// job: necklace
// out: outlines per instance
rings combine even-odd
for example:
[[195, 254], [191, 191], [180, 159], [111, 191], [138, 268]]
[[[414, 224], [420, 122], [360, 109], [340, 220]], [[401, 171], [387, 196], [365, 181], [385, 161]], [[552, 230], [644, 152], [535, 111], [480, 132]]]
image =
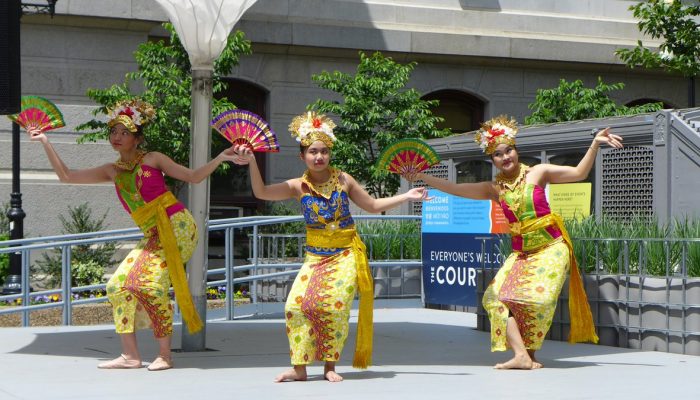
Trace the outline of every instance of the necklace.
[[120, 157], [114, 164], [117, 168], [128, 171], [133, 171], [136, 166], [140, 164], [142, 160], [146, 153], [141, 150], [137, 150], [136, 154], [133, 160], [129, 161], [123, 161]]
[[[329, 168], [330, 172], [330, 178], [323, 183], [315, 184], [311, 181], [308, 169], [303, 175], [302, 180], [308, 186], [310, 190], [321, 196], [327, 200], [330, 200], [335, 191], [341, 192], [342, 188], [339, 179], [340, 171], [334, 168]], [[343, 213], [341, 197], [339, 193], [334, 203], [336, 207], [333, 217], [327, 219], [321, 215], [321, 208], [316, 200], [312, 203], [312, 208], [317, 216], [319, 222], [325, 225], [325, 229], [332, 231], [334, 231], [339, 228], [339, 220]], [[323, 208], [330, 208], [330, 203]]]
[[500, 192], [499, 197], [501, 200], [505, 200], [506, 205], [517, 218], [522, 204], [525, 186], [525, 176], [530, 167], [524, 164], [519, 164], [519, 173], [513, 177], [505, 177], [502, 172], [496, 175], [496, 182], [504, 189]]
[[302, 177], [302, 181], [314, 192], [318, 194], [327, 199], [329, 199], [334, 191], [342, 189], [339, 181], [340, 171], [334, 168], [329, 168], [330, 176], [328, 180], [324, 182], [315, 184], [311, 180], [310, 173], [307, 169]]

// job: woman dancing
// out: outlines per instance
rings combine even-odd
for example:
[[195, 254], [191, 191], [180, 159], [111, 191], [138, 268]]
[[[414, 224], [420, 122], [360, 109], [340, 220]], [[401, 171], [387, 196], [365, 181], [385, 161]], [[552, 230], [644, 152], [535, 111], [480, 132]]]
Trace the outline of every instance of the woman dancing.
[[113, 307], [114, 323], [121, 340], [122, 354], [115, 359], [99, 364], [98, 369], [129, 369], [142, 367], [141, 356], [138, 349], [135, 330], [152, 328], [159, 347], [159, 354], [147, 369], [151, 371], [158, 371], [172, 368], [171, 347], [173, 309], [169, 295], [171, 281], [185, 321], [191, 333], [201, 329], [202, 323], [194, 307], [188, 287], [183, 264], [190, 258], [198, 239], [198, 232], [192, 215], [165, 186], [164, 174], [187, 183], [199, 183], [207, 177], [224, 161], [231, 161], [234, 156], [232, 149], [227, 149], [205, 165], [194, 170], [181, 166], [162, 153], [143, 151], [140, 146], [144, 140], [143, 129], [156, 115], [152, 106], [139, 100], [119, 102], [108, 114], [109, 142], [120, 155], [117, 161], [89, 169], [73, 170], [67, 167], [53, 148], [46, 135], [38, 131], [30, 131], [31, 140], [41, 142], [52, 166], [62, 183], [91, 184], [105, 182], [114, 182], [120, 202], [143, 232], [144, 236], [118, 267], [107, 284], [107, 295]]
[[240, 165], [249, 165], [253, 193], [259, 199], [273, 201], [292, 199], [300, 202], [306, 225], [306, 258], [293, 284], [285, 305], [286, 329], [289, 342], [292, 368], [278, 375], [274, 382], [307, 380], [306, 366], [316, 360], [324, 362], [324, 378], [332, 383], [343, 379], [335, 370], [336, 363], [340, 358], [349, 329], [349, 314], [356, 290], [360, 290], [360, 304], [356, 349], [353, 366], [366, 369], [371, 361], [372, 340], [373, 285], [364, 245], [358, 235], [350, 210], [349, 199], [362, 209], [372, 213], [378, 213], [395, 207], [406, 201], [423, 201], [428, 193], [423, 189], [413, 189], [406, 193], [387, 198], [376, 199], [370, 196], [351, 175], [330, 166], [331, 150], [336, 140], [333, 130], [335, 124], [327, 117], [310, 112], [294, 118], [289, 127], [291, 134], [300, 144], [300, 157], [307, 169], [303, 176], [272, 185], [265, 185], [255, 162], [254, 153], [244, 146], [234, 147], [239, 156], [234, 162]]
[[531, 167], [519, 162], [515, 139], [518, 127], [515, 119], [499, 116], [483, 124], [475, 139], [485, 154], [489, 155], [494, 165], [499, 171], [494, 181], [474, 183], [453, 183], [422, 173], [409, 176], [409, 180], [419, 180], [446, 193], [473, 199], [494, 200], [500, 204], [508, 220], [512, 237], [513, 252], [506, 260], [487, 289], [483, 298], [483, 305], [489, 316], [491, 327], [491, 351], [505, 351], [509, 346], [515, 354], [509, 361], [494, 365], [498, 369], [537, 369], [543, 366], [535, 357], [535, 351], [540, 349], [551, 323], [561, 289], [570, 269], [569, 304], [571, 323], [569, 342], [598, 341], [590, 310], [575, 259], [571, 242], [560, 216], [551, 212], [543, 188], [549, 183], [563, 183], [580, 181], [587, 177], [594, 163], [599, 145], [606, 144], [618, 149], [622, 147], [622, 138], [605, 129], [597, 133], [587, 152], [576, 167], [540, 164]]

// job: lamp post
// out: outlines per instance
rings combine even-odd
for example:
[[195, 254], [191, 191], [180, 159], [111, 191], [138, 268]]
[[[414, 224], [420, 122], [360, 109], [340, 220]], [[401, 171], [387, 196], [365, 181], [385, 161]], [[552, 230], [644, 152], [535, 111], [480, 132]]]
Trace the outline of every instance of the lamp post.
[[[166, 12], [189, 56], [192, 70], [192, 92], [190, 168], [196, 168], [207, 163], [210, 157], [211, 131], [209, 124], [211, 114], [213, 64], [225, 47], [230, 33], [233, 27], [247, 9], [258, 0], [156, 0]], [[189, 207], [202, 234], [198, 243], [188, 264], [189, 275], [188, 282], [195, 306], [203, 321], [206, 321], [206, 275], [208, 267], [208, 242], [207, 227], [209, 211], [209, 177], [206, 183], [188, 186]], [[184, 326], [182, 332], [182, 351], [205, 351], [206, 322], [204, 328], [196, 334], [190, 334]]]
[[[12, 191], [10, 197], [10, 207], [7, 214], [9, 220], [10, 240], [23, 239], [23, 221], [26, 215], [22, 208], [22, 203], [20, 187], [20, 126], [13, 122], [12, 127]], [[19, 94], [21, 90], [20, 33], [20, 24], [19, 20], [23, 12], [35, 14], [48, 13], [53, 17], [57, 0], [47, 0], [47, 4], [39, 4], [33, 3], [29, 4], [21, 3], [16, 18], [16, 26], [11, 27], [16, 31], [10, 36], [12, 43], [7, 44], [16, 58], [14, 74], [10, 75], [15, 79]], [[1, 290], [2, 294], [16, 294], [21, 292], [21, 253], [10, 253], [9, 271]], [[17, 113], [20, 106], [20, 101], [17, 97]]]

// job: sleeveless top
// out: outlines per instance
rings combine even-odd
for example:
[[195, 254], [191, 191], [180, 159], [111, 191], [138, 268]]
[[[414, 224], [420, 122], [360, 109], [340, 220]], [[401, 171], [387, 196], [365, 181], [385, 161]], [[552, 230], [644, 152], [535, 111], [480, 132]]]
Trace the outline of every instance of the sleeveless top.
[[[161, 170], [151, 167], [140, 162], [136, 166], [133, 170], [121, 170], [115, 178], [115, 186], [117, 195], [125, 210], [130, 214], [140, 207], [168, 191], [165, 184], [164, 176]], [[186, 208], [179, 202], [166, 209], [167, 216], [170, 216]], [[148, 227], [155, 227], [155, 219], [153, 223], [149, 223]]]
[[[329, 166], [330, 176], [329, 180], [321, 184], [313, 184], [310, 180], [308, 169], [300, 179], [309, 191], [301, 196], [300, 203], [307, 230], [317, 229], [334, 230], [341, 228], [353, 228], [355, 225], [350, 212], [349, 196], [343, 189], [339, 179], [341, 171]], [[306, 246], [306, 251], [319, 255], [332, 255], [340, 252], [343, 248], [325, 248]]]
[[[499, 195], [499, 202], [513, 231], [513, 225], [545, 216], [550, 214], [551, 210], [546, 198], [544, 189], [538, 185], [525, 182], [525, 176], [529, 167], [521, 163], [521, 173], [512, 182], [508, 182], [499, 176], [495, 177], [501, 188]], [[527, 252], [536, 250], [560, 238], [563, 234], [554, 224], [546, 227], [522, 234], [512, 233], [512, 247], [514, 251]]]

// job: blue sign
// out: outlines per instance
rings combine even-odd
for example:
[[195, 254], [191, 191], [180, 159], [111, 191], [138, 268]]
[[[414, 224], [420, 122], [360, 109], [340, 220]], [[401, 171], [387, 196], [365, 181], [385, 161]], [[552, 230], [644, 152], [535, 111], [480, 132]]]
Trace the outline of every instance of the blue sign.
[[430, 190], [428, 195], [435, 198], [423, 204], [422, 219], [422, 253], [424, 296], [426, 303], [474, 306], [478, 305], [477, 290], [477, 275], [480, 268], [497, 269], [504, 262], [503, 256], [494, 248], [494, 232], [503, 232], [506, 225], [500, 207], [490, 200], [472, 200], [450, 195], [437, 190]]
[[476, 306], [480, 300], [477, 296], [477, 272], [483, 268], [490, 269], [498, 269], [504, 260], [503, 256], [496, 250], [491, 239], [492, 234], [422, 234], [422, 255], [424, 294], [425, 303]]

